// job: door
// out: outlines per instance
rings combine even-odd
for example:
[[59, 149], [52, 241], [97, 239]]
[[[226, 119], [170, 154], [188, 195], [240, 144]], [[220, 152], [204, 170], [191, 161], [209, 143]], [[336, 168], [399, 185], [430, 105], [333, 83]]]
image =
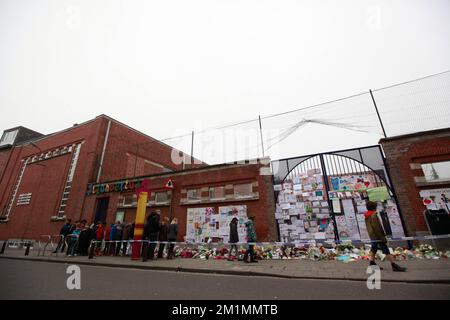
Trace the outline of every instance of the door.
[[99, 221], [103, 222], [104, 223], [106, 222], [107, 210], [108, 212], [109, 197], [104, 197], [102, 198], [97, 198], [96, 205], [95, 218], [94, 222], [96, 223]]

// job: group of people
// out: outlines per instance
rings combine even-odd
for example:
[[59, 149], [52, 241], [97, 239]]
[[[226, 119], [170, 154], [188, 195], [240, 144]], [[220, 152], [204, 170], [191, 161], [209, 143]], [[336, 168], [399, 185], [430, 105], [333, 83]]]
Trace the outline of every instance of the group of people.
[[167, 242], [169, 242], [167, 253], [167, 259], [173, 259], [174, 255], [174, 242], [176, 241], [178, 233], [178, 221], [176, 217], [171, 220], [167, 217], [161, 218], [159, 212], [153, 211], [147, 218], [144, 228], [143, 236], [144, 240], [147, 240], [151, 243], [144, 242], [142, 253], [142, 260], [145, 261], [154, 259], [157, 242], [159, 243], [157, 258], [163, 258], [164, 250]]
[[[89, 249], [91, 241], [95, 240], [95, 255], [115, 256], [122, 255], [129, 255], [131, 246], [129, 241], [134, 238], [135, 222], [127, 224], [119, 221], [108, 226], [104, 223], [100, 221], [96, 223], [88, 224], [86, 220], [83, 220], [72, 223], [72, 219], [67, 219], [61, 229], [59, 234], [63, 236], [54, 252], [64, 252], [67, 244], [67, 250], [66, 254], [69, 256], [87, 256], [89, 253]], [[178, 221], [176, 217], [171, 220], [167, 217], [161, 218], [159, 212], [153, 211], [147, 218], [144, 226], [143, 239], [150, 242], [143, 242], [142, 253], [142, 260], [145, 261], [155, 259], [155, 251], [158, 244], [157, 258], [163, 258], [163, 254], [167, 243], [169, 244], [167, 248], [167, 259], [174, 259], [174, 248], [178, 233]], [[257, 242], [254, 224], [254, 217], [250, 217], [246, 224], [248, 247], [244, 255], [244, 262], [257, 262], [253, 243]], [[230, 229], [229, 242], [231, 246], [229, 253], [228, 260], [232, 261], [232, 253], [238, 254], [238, 248], [237, 243], [239, 243], [238, 228], [238, 219], [234, 217], [230, 223]]]
[[[72, 223], [72, 219], [67, 219], [60, 231], [61, 238], [54, 252], [64, 252], [67, 244], [67, 250], [66, 254], [69, 256], [74, 256], [78, 255], [85, 256], [89, 254], [89, 248], [92, 240], [96, 240], [95, 253], [97, 255], [119, 255], [122, 251], [122, 255], [126, 255], [128, 247], [127, 245], [122, 245], [124, 241], [132, 240], [134, 236], [134, 223], [126, 224], [119, 221], [106, 227], [104, 223], [100, 221], [96, 223], [88, 224], [86, 220], [83, 220]], [[102, 251], [102, 243], [105, 239], [105, 245]], [[121, 241], [116, 243], [111, 241]]]
[[[251, 263], [258, 262], [256, 259], [256, 254], [254, 248], [254, 244], [257, 240], [255, 227], [254, 224], [254, 218], [252, 215], [245, 224], [247, 233], [246, 239], [248, 244], [248, 247], [243, 257], [243, 261], [247, 263]], [[237, 256], [238, 252], [238, 248], [237, 243], [239, 243], [238, 226], [238, 220], [235, 216], [230, 223], [229, 243], [232, 245], [229, 251], [228, 261], [233, 261], [232, 255], [233, 249]]]
[[[126, 224], [119, 221], [108, 226], [101, 222], [90, 224], [83, 220], [72, 223], [71, 219], [67, 219], [60, 231], [61, 239], [54, 253], [59, 251], [64, 252], [67, 242], [68, 246], [67, 251], [67, 256], [80, 255], [88, 255], [89, 248], [92, 240], [96, 240], [95, 255], [121, 255], [128, 255], [131, 247], [131, 241], [134, 237], [135, 223]], [[143, 261], [154, 259], [157, 244], [159, 244], [157, 258], [162, 258], [166, 244], [168, 243], [167, 258], [174, 259], [174, 247], [178, 233], [178, 221], [176, 217], [171, 220], [167, 217], [161, 219], [159, 211], [154, 211], [147, 217], [144, 227], [143, 237], [144, 241], [141, 254]], [[382, 251], [391, 263], [393, 271], [406, 271], [406, 269], [397, 265], [388, 248], [385, 234], [376, 213], [377, 203], [369, 201], [365, 215], [365, 220], [368, 233], [373, 242], [369, 259], [372, 266], [376, 265], [375, 260], [375, 255], [378, 250]], [[248, 246], [243, 258], [245, 263], [257, 262], [254, 244], [257, 240], [253, 216], [251, 216], [245, 224], [247, 233], [246, 238]], [[233, 261], [232, 255], [233, 251], [238, 255], [238, 245], [239, 241], [238, 228], [238, 220], [235, 216], [230, 223], [229, 242], [231, 246], [228, 257], [228, 261]], [[103, 239], [105, 244], [102, 251]]]

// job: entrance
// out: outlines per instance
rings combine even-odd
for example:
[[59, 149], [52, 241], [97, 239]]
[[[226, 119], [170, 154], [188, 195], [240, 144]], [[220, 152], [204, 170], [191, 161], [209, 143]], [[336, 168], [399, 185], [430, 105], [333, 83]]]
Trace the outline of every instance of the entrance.
[[377, 202], [380, 219], [386, 234], [396, 238], [405, 236], [402, 219], [397, 204], [395, 193], [390, 181], [385, 162], [380, 146], [365, 147], [285, 159], [272, 162], [272, 169], [274, 173], [274, 187], [276, 203], [275, 217], [277, 221], [280, 240], [284, 242], [298, 243], [318, 240], [323, 241], [345, 240], [360, 241], [369, 239], [365, 225], [364, 216], [367, 200]]
[[102, 198], [97, 198], [96, 203], [96, 207], [94, 223], [96, 223], [99, 221], [103, 222], [104, 224], [106, 221], [106, 219], [109, 201], [109, 197], [104, 197]]

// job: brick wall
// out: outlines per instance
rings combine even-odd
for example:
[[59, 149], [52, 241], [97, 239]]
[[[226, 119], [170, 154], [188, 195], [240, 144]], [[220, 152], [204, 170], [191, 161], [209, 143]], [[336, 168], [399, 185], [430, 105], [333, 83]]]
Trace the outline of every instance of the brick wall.
[[419, 164], [433, 162], [450, 161], [450, 129], [445, 130], [439, 130], [404, 136], [382, 139], [380, 142], [384, 150], [389, 170], [391, 177], [405, 221], [408, 234], [413, 235], [428, 231], [422, 212], [426, 209], [419, 194], [420, 190], [439, 188], [449, 188], [450, 184], [417, 184], [416, 179], [424, 175]]
[[[186, 231], [187, 208], [214, 207], [217, 213], [220, 206], [247, 205], [247, 216], [255, 216], [256, 229], [259, 241], [273, 241], [277, 238], [274, 214], [274, 206], [272, 176], [260, 175], [261, 164], [251, 164], [249, 165], [229, 165], [178, 172], [171, 174], [148, 177], [152, 194], [148, 197], [154, 200], [154, 192], [163, 191], [163, 187], [168, 178], [171, 177], [175, 186], [172, 197], [172, 216], [178, 218], [180, 229], [177, 241], [182, 241]], [[244, 200], [229, 198], [222, 201], [211, 201], [207, 200], [209, 186], [231, 186], [231, 192], [233, 184], [246, 183], [252, 183], [253, 198]], [[86, 198], [86, 212], [91, 211], [85, 218], [92, 220], [95, 214], [95, 203], [98, 197], [110, 196], [107, 218], [107, 224], [113, 223], [117, 211], [125, 211], [125, 222], [132, 222], [135, 218], [136, 208], [117, 208], [119, 193], [110, 193], [99, 196], [91, 195]], [[203, 203], [186, 203], [186, 192], [187, 188], [198, 188], [202, 190]], [[159, 209], [163, 217], [170, 217], [170, 205], [159, 205], [147, 207], [147, 215], [153, 210]]]

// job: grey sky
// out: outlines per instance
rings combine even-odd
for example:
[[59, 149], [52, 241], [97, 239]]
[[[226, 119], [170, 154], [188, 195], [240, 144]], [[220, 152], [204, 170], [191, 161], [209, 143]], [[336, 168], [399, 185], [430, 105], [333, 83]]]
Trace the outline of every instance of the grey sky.
[[[165, 138], [198, 129], [250, 119], [343, 97], [450, 69], [450, 0], [398, 1], [242, 1], [222, 0], [122, 1], [0, 0], [0, 130], [21, 125], [43, 133], [50, 133], [87, 120], [104, 113], [156, 138]], [[381, 135], [360, 133], [310, 124], [300, 144], [291, 143], [274, 153], [272, 157], [295, 155], [377, 143]], [[204, 160], [215, 162], [214, 155]]]

